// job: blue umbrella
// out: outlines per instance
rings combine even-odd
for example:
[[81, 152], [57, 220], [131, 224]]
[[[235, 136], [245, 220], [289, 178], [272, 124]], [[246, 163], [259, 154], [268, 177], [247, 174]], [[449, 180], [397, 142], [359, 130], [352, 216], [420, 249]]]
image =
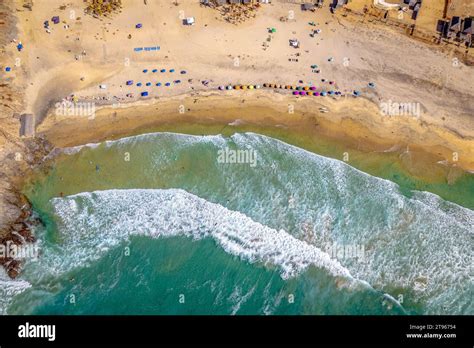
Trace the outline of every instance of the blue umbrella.
[[151, 86], [151, 83], [149, 81], [147, 84], [146, 82], [146, 86]]
[[156, 69], [153, 69], [152, 72], [155, 73], [159, 70]]
[[143, 72], [143, 73], [147, 73], [148, 71], [148, 69], [144, 69]]
[[181, 83], [181, 80], [175, 80], [174, 82], [177, 84]]
[[137, 86], [140, 86], [138, 87], [142, 86], [142, 84], [140, 81], [138, 84], [137, 82]]
[[182, 72], [181, 70], [181, 74], [186, 74], [187, 73], [184, 69]]
[[170, 83], [169, 82], [164, 85], [166, 86], [170, 86], [172, 84]]
[[170, 69], [170, 73], [174, 73], [175, 71], [175, 69]]
[[161, 69], [160, 71], [161, 73], [165, 73], [166, 71], [166, 69]]
[[162, 83], [157, 83], [156, 86], [160, 87], [161, 85], [162, 87]]

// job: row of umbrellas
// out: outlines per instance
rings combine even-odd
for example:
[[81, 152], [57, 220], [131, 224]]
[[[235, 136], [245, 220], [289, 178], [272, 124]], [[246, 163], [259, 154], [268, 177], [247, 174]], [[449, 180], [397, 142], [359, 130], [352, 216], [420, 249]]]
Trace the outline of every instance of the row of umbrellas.
[[[162, 69], [158, 70], [159, 69], [154, 69], [150, 71], [153, 73], [157, 73], [159, 71], [161, 73], [166, 73], [167, 71], [166, 69]], [[187, 74], [187, 71], [185, 70], [183, 70], [179, 73], [182, 74]], [[170, 74], [175, 72], [175, 69], [169, 69]], [[148, 73], [149, 71], [148, 69], [144, 69], [143, 72], [144, 73]]]

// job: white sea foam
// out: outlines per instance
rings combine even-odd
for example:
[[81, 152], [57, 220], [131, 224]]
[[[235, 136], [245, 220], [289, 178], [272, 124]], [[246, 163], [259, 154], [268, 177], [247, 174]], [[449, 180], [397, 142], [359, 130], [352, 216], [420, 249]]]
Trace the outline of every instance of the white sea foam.
[[256, 222], [239, 212], [231, 211], [220, 205], [208, 202], [183, 190], [172, 189], [168, 190], [113, 190], [84, 193], [64, 198], [54, 198], [52, 202], [60, 234], [60, 246], [67, 258], [60, 254], [43, 258], [43, 262], [49, 263], [49, 270], [54, 273], [62, 273], [73, 267], [78, 267], [98, 258], [107, 250], [120, 243], [130, 235], [146, 235], [154, 238], [177, 236], [186, 236], [196, 239], [211, 237], [227, 252], [248, 261], [280, 266], [282, 278], [294, 277], [311, 265], [325, 269], [334, 276], [342, 277], [353, 283], [350, 272], [327, 254], [316, 247], [295, 238], [283, 230], [275, 230]]
[[32, 286], [29, 282], [22, 280], [13, 280], [8, 277], [2, 269], [0, 271], [0, 315], [4, 315], [8, 314], [7, 309], [14, 297], [20, 294]]

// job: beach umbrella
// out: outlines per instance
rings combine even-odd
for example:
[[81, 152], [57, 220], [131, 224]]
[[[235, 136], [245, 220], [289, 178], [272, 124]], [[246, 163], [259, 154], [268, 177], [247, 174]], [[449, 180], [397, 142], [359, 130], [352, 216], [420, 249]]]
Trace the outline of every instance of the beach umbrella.
[[301, 90], [300, 95], [304, 96], [308, 94], [304, 91], [302, 91]]
[[269, 84], [265, 83], [264, 82], [263, 87], [268, 87], [268, 85]]
[[166, 71], [166, 69], [161, 69], [160, 71], [161, 73], [165, 73]]
[[261, 85], [256, 85], [255, 88], [257, 89], [261, 89]]
[[311, 65], [312, 70], [313, 69], [315, 69], [319, 66], [315, 65]]
[[228, 87], [227, 85], [227, 90], [232, 90], [233, 88], [230, 84]]
[[327, 94], [327, 92], [323, 91], [323, 93], [322, 91], [320, 95], [322, 96], [326, 96]]
[[242, 88], [244, 90], [246, 90], [248, 87], [245, 85], [243, 85]]
[[160, 82], [155, 85], [159, 87], [162, 86], [162, 82], [161, 84]]
[[336, 82], [333, 81], [329, 81], [329, 84], [332, 85]]
[[254, 89], [254, 86], [253, 85], [249, 85], [249, 89], [252, 90]]
[[355, 95], [353, 96], [357, 96], [356, 97], [361, 95], [362, 94], [358, 91], [354, 90], [353, 94]]
[[181, 82], [181, 80], [175, 80], [174, 83], [176, 84], [180, 84]]
[[367, 85], [371, 88], [375, 88], [375, 83], [371, 82]]
[[308, 96], [312, 96], [313, 94], [313, 92], [312, 91], [308, 91], [307, 94]]
[[128, 80], [126, 83], [126, 85], [133, 85], [133, 80]]
[[311, 86], [310, 88], [313, 92], [314, 90], [315, 92], [316, 88], [315, 86]]
[[151, 86], [151, 83], [149, 81], [147, 84], [146, 82], [146, 86]]
[[11, 71], [11, 67], [7, 66], [5, 69], [6, 72], [10, 72]]
[[137, 23], [139, 24], [136, 24], [136, 28], [138, 29], [142, 28], [143, 25], [141, 23]]
[[184, 70], [183, 70], [179, 73], [184, 74], [188, 73]]
[[310, 88], [306, 86], [303, 88], [305, 91], [308, 91]]
[[334, 94], [334, 90], [333, 92], [332, 90], [328, 92], [329, 95], [333, 95]]
[[143, 72], [143, 73], [147, 73], [148, 71], [148, 69], [144, 69]]
[[165, 86], [169, 87], [171, 85], [172, 84], [168, 82], [164, 84], [166, 85]]
[[141, 92], [141, 96], [144, 97], [148, 96], [148, 92]]
[[171, 70], [168, 72], [173, 73], [175, 72], [175, 69], [169, 69]]
[[219, 86], [218, 89], [220, 90], [224, 90], [224, 87], [223, 86]]
[[303, 89], [301, 86], [296, 87], [297, 90], [300, 91]]
[[318, 96], [321, 94], [318, 92], [314, 92], [314, 96]]
[[299, 95], [299, 92], [295, 91], [291, 92], [294, 94], [292, 95]]
[[138, 87], [142, 86], [142, 83], [140, 82], [138, 83], [137, 84]]
[[155, 73], [159, 70], [156, 69], [153, 69], [152, 72]]

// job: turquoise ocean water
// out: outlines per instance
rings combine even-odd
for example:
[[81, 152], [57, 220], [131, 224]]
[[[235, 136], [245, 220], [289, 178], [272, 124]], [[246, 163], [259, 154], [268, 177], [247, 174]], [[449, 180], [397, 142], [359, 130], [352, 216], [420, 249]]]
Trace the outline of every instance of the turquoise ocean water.
[[[265, 136], [249, 133], [221, 136], [195, 136], [167, 133], [153, 133], [104, 143], [69, 149], [55, 158], [47, 172], [38, 174], [25, 191], [45, 225], [37, 228], [41, 253], [38, 259], [28, 261], [21, 279], [16, 281], [0, 280], [0, 312], [13, 314], [473, 314], [472, 249], [474, 212], [430, 193], [404, 190], [392, 182], [368, 175], [340, 161], [320, 156]], [[219, 159], [219, 150], [238, 150], [253, 154], [254, 163], [222, 163]]]

